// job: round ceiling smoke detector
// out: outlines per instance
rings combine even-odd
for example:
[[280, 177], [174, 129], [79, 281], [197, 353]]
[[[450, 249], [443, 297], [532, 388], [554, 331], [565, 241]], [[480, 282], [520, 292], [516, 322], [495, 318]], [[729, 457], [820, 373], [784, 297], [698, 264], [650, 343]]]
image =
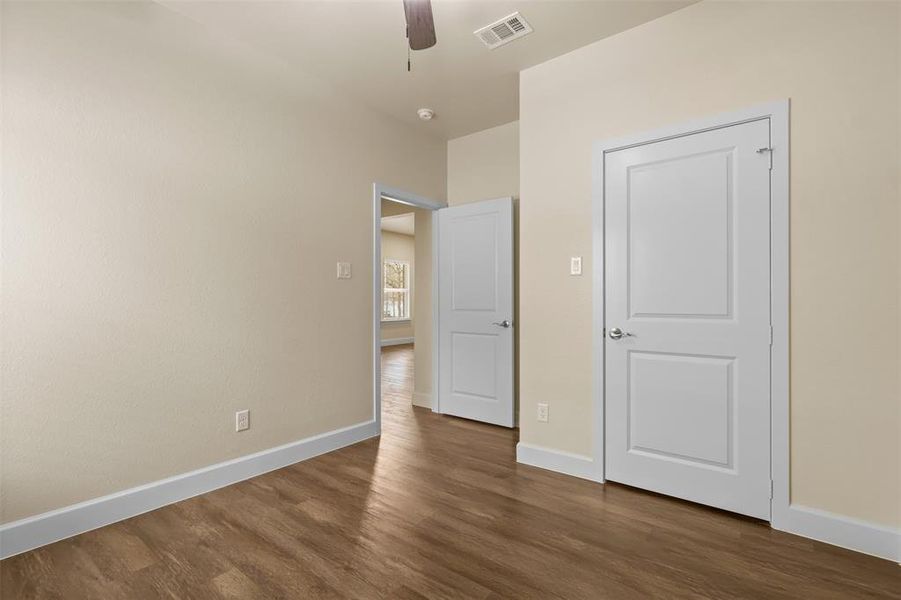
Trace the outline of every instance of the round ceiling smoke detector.
[[433, 110], [428, 108], [421, 108], [416, 112], [419, 118], [424, 121], [429, 121], [433, 119], [435, 114]]

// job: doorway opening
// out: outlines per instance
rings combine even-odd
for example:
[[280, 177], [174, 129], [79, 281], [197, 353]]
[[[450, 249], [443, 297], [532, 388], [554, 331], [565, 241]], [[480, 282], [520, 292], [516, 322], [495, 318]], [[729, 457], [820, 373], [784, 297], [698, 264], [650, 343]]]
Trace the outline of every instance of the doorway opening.
[[374, 417], [381, 433], [382, 411], [409, 410], [414, 406], [437, 411], [434, 364], [437, 359], [433, 320], [434, 311], [433, 303], [435, 282], [432, 274], [438, 270], [433, 266], [436, 256], [433, 222], [438, 218], [436, 212], [444, 204], [410, 193], [376, 184], [373, 189], [373, 335]]
[[[382, 429], [382, 352], [401, 360], [403, 347], [412, 352], [412, 365], [407, 368], [388, 360], [395, 368], [391, 378], [393, 398], [443, 414], [509, 427], [515, 426], [514, 387], [513, 198], [507, 197], [468, 203], [452, 207], [376, 184], [373, 193], [373, 332], [374, 414], [379, 433]], [[395, 378], [408, 370], [412, 372], [412, 382]], [[412, 233], [405, 241], [397, 237]]]

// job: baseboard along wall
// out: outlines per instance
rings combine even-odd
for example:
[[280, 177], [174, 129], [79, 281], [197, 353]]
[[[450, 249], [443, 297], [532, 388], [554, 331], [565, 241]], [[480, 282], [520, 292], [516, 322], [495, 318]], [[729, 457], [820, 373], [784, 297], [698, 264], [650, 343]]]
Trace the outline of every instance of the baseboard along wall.
[[[901, 530], [799, 505], [791, 505], [781, 522], [771, 525], [776, 529], [800, 536], [896, 562], [901, 562]], [[536, 446], [520, 442], [517, 446], [517, 462], [593, 481], [600, 481], [592, 458]]]
[[380, 342], [381, 347], [410, 344], [414, 343], [414, 337], [406, 337], [404, 338], [382, 339]]
[[517, 462], [593, 481], [599, 481], [596, 475], [593, 458], [586, 456], [560, 451], [520, 442], [516, 445], [516, 458]]
[[317, 456], [379, 435], [378, 423], [370, 421], [339, 429], [172, 477], [13, 522], [0, 526], [0, 560], [45, 545], [129, 518]]
[[[372, 421], [325, 433], [281, 446], [31, 517], [0, 526], [0, 559], [5, 558], [223, 487], [377, 436], [379, 432], [376, 422]], [[775, 528], [789, 533], [901, 563], [901, 530], [799, 505], [791, 505], [785, 518]], [[516, 454], [517, 462], [593, 481], [599, 481], [593, 460], [589, 457], [545, 448], [520, 442]], [[427, 394], [414, 394], [414, 405], [430, 407], [431, 399]]]

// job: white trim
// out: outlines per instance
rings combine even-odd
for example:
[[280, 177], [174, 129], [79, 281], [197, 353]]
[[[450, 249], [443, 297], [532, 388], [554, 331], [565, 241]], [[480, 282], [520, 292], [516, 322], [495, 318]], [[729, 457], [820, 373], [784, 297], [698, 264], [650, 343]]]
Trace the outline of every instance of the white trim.
[[372, 312], [372, 344], [373, 416], [379, 435], [381, 432], [381, 336], [382, 294], [381, 275], [382, 271], [381, 252], [381, 206], [383, 191], [383, 186], [373, 183], [373, 235], [372, 294], [371, 308]]
[[[381, 362], [380, 355], [382, 344], [380, 327], [382, 322], [381, 318], [382, 308], [380, 299], [382, 292], [381, 229], [381, 202], [383, 197], [387, 199], [407, 205], [434, 211], [432, 215], [433, 232], [432, 256], [433, 334], [437, 327], [437, 313], [434, 308], [437, 295], [437, 210], [446, 206], [446, 204], [375, 182], [373, 186], [373, 224], [372, 303], [372, 322], [373, 416], [379, 435], [381, 431]], [[432, 382], [433, 390], [438, 384], [437, 337], [433, 335], [433, 349]]]
[[605, 337], [604, 333], [605, 321], [604, 287], [605, 243], [604, 198], [604, 158], [605, 146], [595, 143], [592, 154], [592, 280], [592, 453], [596, 481], [605, 482], [605, 464], [604, 460], [605, 428], [604, 393]]
[[[770, 119], [773, 168], [771, 178], [771, 257], [772, 265], [771, 306], [774, 335], [771, 357], [772, 364], [771, 401], [772, 429], [771, 448], [774, 495], [772, 513], [775, 520], [788, 505], [789, 484], [788, 477], [788, 384], [789, 214], [789, 147], [789, 100], [784, 100], [756, 106], [742, 110], [703, 118], [672, 126], [595, 143], [592, 156], [593, 250], [593, 415], [594, 419], [593, 458], [598, 470], [599, 480], [603, 480], [604, 450], [604, 342], [604, 270], [604, 155], [609, 152], [762, 119]], [[785, 503], [777, 508], [777, 499]]]
[[412, 404], [419, 407], [426, 408], [432, 408], [431, 394], [418, 392], [414, 392], [412, 399]]
[[[389, 200], [413, 207], [417, 207], [429, 210], [437, 210], [441, 208], [445, 208], [447, 204], [441, 201], [437, 201], [402, 190], [374, 182], [374, 191], [378, 191], [378, 199], [383, 197]], [[380, 220], [377, 222], [380, 227]]]
[[781, 528], [790, 504], [789, 460], [789, 228], [789, 100], [782, 100], [646, 132], [595, 143], [592, 156], [593, 250], [593, 404], [594, 430], [592, 455], [601, 481], [604, 474], [604, 341], [604, 254], [604, 159], [606, 153], [631, 147], [763, 119], [770, 119], [772, 169], [771, 176], [771, 323], [774, 331], [771, 358], [771, 471], [773, 482], [773, 499], [771, 503], [771, 519], [774, 527]]
[[379, 435], [375, 421], [368, 421], [206, 467], [193, 471], [27, 518], [0, 526], [0, 558], [5, 558], [125, 519], [278, 469]]
[[594, 143], [593, 147], [594, 151], [611, 152], [708, 131], [773, 117], [782, 113], [787, 125], [787, 119], [789, 107], [789, 99], [756, 105], [736, 111], [732, 111], [695, 119], [689, 121], [652, 130], [613, 138]]
[[[382, 311], [384, 311], [385, 293], [391, 293], [402, 292], [406, 294], [406, 298], [407, 316], [401, 317], [381, 317], [381, 323], [402, 322], [408, 322], [412, 320], [413, 310], [413, 298], [412, 287], [414, 274], [410, 261], [399, 259], [382, 257], [381, 263], [382, 275], [382, 293], [381, 297]], [[399, 264], [404, 267], [406, 288], [389, 288], [387, 285], [385, 267], [388, 263]]]
[[414, 342], [414, 337], [405, 337], [403, 338], [382, 339], [380, 343], [380, 347], [394, 346], [399, 345], [410, 344]]
[[432, 281], [432, 368], [432, 400], [430, 399], [431, 409], [436, 413], [441, 413], [439, 388], [440, 370], [440, 313], [439, 309], [440, 303], [439, 256], [439, 215], [438, 210], [434, 210], [431, 215], [432, 255], [431, 275]]
[[521, 442], [516, 445], [516, 462], [592, 481], [598, 481], [596, 474], [597, 470], [591, 457], [552, 449]]
[[863, 553], [901, 563], [901, 530], [840, 515], [821, 510], [794, 504], [786, 510], [779, 524], [772, 523], [773, 528]]
[[789, 186], [790, 168], [790, 104], [789, 99], [769, 105], [771, 160], [771, 312], [772, 341], [771, 350], [771, 476], [773, 483], [773, 496], [771, 500], [771, 526], [780, 530], [790, 507], [790, 342], [790, 190]]

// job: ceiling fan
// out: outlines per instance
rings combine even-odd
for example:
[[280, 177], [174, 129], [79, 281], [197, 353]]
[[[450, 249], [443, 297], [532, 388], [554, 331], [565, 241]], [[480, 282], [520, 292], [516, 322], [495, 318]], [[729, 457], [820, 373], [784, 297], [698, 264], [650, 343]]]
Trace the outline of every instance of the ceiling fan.
[[[431, 5], [431, 0], [403, 0], [404, 9], [407, 28], [407, 35], [409, 50], [422, 50], [432, 47], [437, 43]], [[410, 71], [410, 57], [408, 52], [408, 71]]]

